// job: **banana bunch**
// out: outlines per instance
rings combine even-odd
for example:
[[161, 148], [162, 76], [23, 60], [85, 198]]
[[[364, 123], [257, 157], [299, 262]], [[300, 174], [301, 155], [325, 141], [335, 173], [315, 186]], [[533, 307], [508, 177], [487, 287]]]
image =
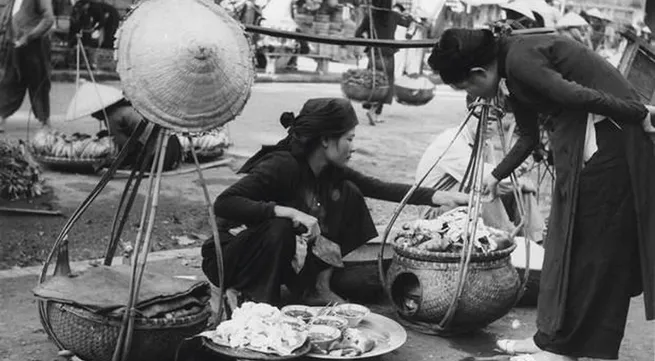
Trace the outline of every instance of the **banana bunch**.
[[[205, 153], [215, 151], [219, 149], [226, 148], [229, 146], [229, 139], [224, 128], [218, 128], [218, 129], [207, 132], [192, 135], [193, 144], [194, 148], [197, 153]], [[191, 144], [186, 136], [178, 135], [178, 139], [184, 153], [188, 155], [191, 151]]]
[[32, 150], [36, 154], [60, 158], [79, 159], [90, 159], [105, 158], [116, 153], [116, 147], [111, 137], [99, 135], [94, 137], [87, 134], [75, 133], [70, 136], [55, 130], [51, 131], [41, 130], [34, 137], [31, 142]]

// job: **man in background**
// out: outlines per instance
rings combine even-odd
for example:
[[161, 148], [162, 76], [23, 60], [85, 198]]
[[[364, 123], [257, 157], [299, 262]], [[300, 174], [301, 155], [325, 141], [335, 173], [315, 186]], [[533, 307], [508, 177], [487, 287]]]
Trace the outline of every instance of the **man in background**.
[[6, 118], [14, 114], [20, 107], [27, 91], [29, 95], [33, 113], [43, 126], [50, 126], [50, 101], [49, 96], [51, 84], [50, 79], [51, 68], [50, 59], [51, 47], [49, 32], [55, 22], [51, 0], [13, 0], [13, 6], [7, 6], [4, 11], [10, 11], [10, 20], [8, 24], [6, 37], [11, 41], [4, 64], [4, 73], [0, 81], [0, 132], [4, 132]]

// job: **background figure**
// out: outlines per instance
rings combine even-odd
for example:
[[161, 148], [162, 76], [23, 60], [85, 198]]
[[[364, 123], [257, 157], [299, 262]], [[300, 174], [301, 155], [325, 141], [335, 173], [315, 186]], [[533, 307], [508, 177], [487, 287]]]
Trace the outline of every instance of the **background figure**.
[[82, 41], [83, 45], [108, 49], [112, 49], [114, 44], [114, 37], [119, 25], [120, 17], [116, 8], [109, 4], [92, 0], [78, 0], [73, 7], [70, 20], [69, 35], [69, 46], [75, 46], [77, 43], [77, 34], [82, 30]]
[[33, 113], [43, 126], [49, 126], [50, 106], [49, 100], [51, 67], [50, 60], [51, 46], [49, 36], [49, 31], [54, 23], [52, 4], [50, 0], [15, 0], [12, 6], [5, 6], [3, 18], [9, 19], [5, 30], [6, 60], [0, 66], [4, 67], [4, 73], [0, 81], [0, 132], [4, 132], [5, 119], [17, 111], [22, 103], [26, 92], [28, 92]]
[[[355, 32], [355, 37], [361, 37], [365, 34], [372, 39], [386, 39], [393, 40], [398, 23], [407, 24], [408, 18], [397, 12], [392, 10], [392, 4], [391, 0], [372, 0], [371, 4], [372, 8], [370, 12], [366, 12], [362, 21]], [[384, 104], [391, 104], [393, 100], [393, 93], [395, 65], [394, 56], [396, 50], [392, 48], [367, 48], [366, 52], [369, 59], [368, 68], [383, 71], [387, 76], [389, 87], [387, 94], [383, 101], [374, 103], [365, 102], [363, 105], [365, 109], [368, 109], [367, 116], [371, 125], [379, 122], [378, 117], [382, 112]]]

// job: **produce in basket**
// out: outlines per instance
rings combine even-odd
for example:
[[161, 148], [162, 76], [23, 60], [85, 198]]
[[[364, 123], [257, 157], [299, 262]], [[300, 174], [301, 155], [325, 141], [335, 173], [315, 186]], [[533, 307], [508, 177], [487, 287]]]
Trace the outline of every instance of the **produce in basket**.
[[116, 153], [116, 148], [111, 137], [104, 132], [100, 132], [94, 137], [87, 134], [75, 133], [71, 135], [67, 135], [57, 130], [46, 130], [45, 129], [36, 133], [31, 141], [31, 149], [34, 154], [40, 156], [48, 156], [60, 158], [79, 159], [100, 159], [110, 157]]
[[[467, 207], [459, 207], [432, 220], [418, 220], [404, 225], [402, 231], [398, 232], [395, 239], [396, 244], [405, 247], [411, 247], [430, 252], [459, 252], [463, 249], [465, 233], [468, 223]], [[485, 225], [482, 218], [478, 218], [477, 226], [474, 244], [474, 251], [484, 253], [504, 249], [512, 244], [509, 233]]]
[[351, 85], [367, 89], [371, 89], [376, 88], [389, 86], [389, 83], [385, 73], [376, 69], [375, 73], [375, 77], [373, 71], [369, 69], [350, 69], [342, 74], [342, 85]]
[[0, 198], [10, 200], [40, 196], [43, 192], [43, 181], [39, 165], [32, 159], [23, 142], [0, 140]]
[[[192, 137], [194, 148], [197, 154], [201, 156], [215, 153], [220, 150], [227, 148], [230, 142], [227, 134], [224, 128], [222, 127], [210, 131], [192, 135]], [[191, 157], [191, 145], [187, 137], [183, 135], [177, 135], [183, 152], [187, 158]]]

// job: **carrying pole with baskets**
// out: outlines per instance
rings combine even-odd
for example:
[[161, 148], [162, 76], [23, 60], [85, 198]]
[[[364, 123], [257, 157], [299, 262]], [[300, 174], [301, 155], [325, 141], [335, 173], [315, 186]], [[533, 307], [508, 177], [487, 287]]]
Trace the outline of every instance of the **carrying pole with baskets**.
[[[396, 208], [383, 234], [378, 260], [378, 269], [380, 280], [389, 299], [410, 327], [415, 326], [419, 331], [446, 336], [483, 327], [501, 317], [513, 307], [523, 294], [529, 274], [529, 237], [525, 237], [526, 247], [526, 270], [522, 282], [518, 280], [518, 275], [511, 265], [509, 257], [515, 246], [509, 249], [490, 252], [482, 255], [474, 254], [474, 243], [482, 200], [482, 187], [484, 164], [483, 160], [484, 136], [488, 123], [490, 110], [495, 109], [498, 114], [498, 127], [502, 146], [506, 151], [508, 139], [504, 135], [501, 121], [503, 113], [493, 100], [478, 100], [470, 106], [471, 109], [452, 140], [430, 168], [410, 189]], [[470, 192], [467, 210], [467, 223], [463, 237], [464, 244], [461, 253], [432, 252], [428, 255], [415, 255], [410, 252], [397, 248], [391, 267], [387, 274], [383, 265], [385, 247], [393, 226], [410, 197], [439, 163], [443, 158], [475, 113], [479, 109], [479, 117], [472, 155], [460, 191]], [[400, 279], [413, 271], [407, 271], [404, 266], [423, 268], [416, 271], [419, 285], [422, 277], [425, 283], [439, 288], [439, 292], [428, 293], [425, 289], [421, 289], [421, 297], [431, 299], [420, 306], [418, 311], [407, 312], [400, 307], [392, 290], [395, 284], [390, 284], [390, 278]], [[522, 222], [512, 231], [511, 240], [522, 229], [526, 218], [524, 213], [523, 202], [516, 178], [513, 174], [511, 180], [514, 191], [514, 195]], [[484, 278], [484, 272], [498, 272], [480, 282], [476, 282], [475, 277]], [[505, 284], [491, 284], [499, 280], [504, 280]], [[394, 268], [395, 261], [405, 264]], [[407, 278], [397, 283], [408, 283]], [[485, 304], [485, 297], [490, 302], [495, 304]], [[490, 288], [485, 295], [485, 287]], [[450, 299], [444, 299], [445, 295], [449, 295]], [[478, 266], [473, 265], [480, 262]]]
[[[209, 285], [205, 282], [195, 282], [203, 293], [192, 308], [176, 308], [164, 316], [150, 317], [142, 312], [141, 294], [145, 285], [151, 286], [150, 298], [157, 309], [164, 306], [178, 307], [178, 297], [188, 296], [191, 289], [180, 283], [167, 276], [159, 276], [174, 289], [164, 296], [156, 284], [144, 277], [154, 229], [168, 140], [174, 131], [187, 137], [202, 191], [215, 247], [219, 293], [217, 317], [222, 317], [224, 291], [222, 250], [212, 203], [191, 135], [215, 129], [234, 119], [242, 110], [250, 95], [255, 76], [251, 49], [242, 26], [211, 0], [150, 0], [139, 3], [128, 15], [117, 35], [118, 70], [126, 97], [144, 118], [99, 182], [62, 228], [44, 264], [37, 288], [47, 285], [56, 287], [71, 274], [68, 256], [68, 235], [74, 225], [113, 178], [124, 159], [136, 143], [145, 141], [144, 149], [133, 166], [116, 210], [103, 265], [95, 268], [114, 276], [109, 270], [120, 266], [110, 267], [142, 182], [147, 172], [147, 187], [128, 273], [129, 289], [125, 290], [127, 300], [119, 299], [112, 304], [118, 306], [117, 312], [101, 312], [78, 299], [75, 293], [62, 303], [57, 297], [38, 296], [39, 316], [46, 332], [61, 350], [69, 350], [82, 359], [100, 361], [173, 360], [179, 345], [186, 339], [205, 330], [211, 311], [208, 303]], [[49, 275], [49, 269], [56, 257], [55, 275]], [[161, 303], [161, 296], [168, 297], [169, 303]], [[159, 41], [153, 42], [149, 36], [155, 34]], [[123, 247], [129, 257], [131, 247]], [[87, 292], [87, 299], [94, 297], [93, 292]]]

